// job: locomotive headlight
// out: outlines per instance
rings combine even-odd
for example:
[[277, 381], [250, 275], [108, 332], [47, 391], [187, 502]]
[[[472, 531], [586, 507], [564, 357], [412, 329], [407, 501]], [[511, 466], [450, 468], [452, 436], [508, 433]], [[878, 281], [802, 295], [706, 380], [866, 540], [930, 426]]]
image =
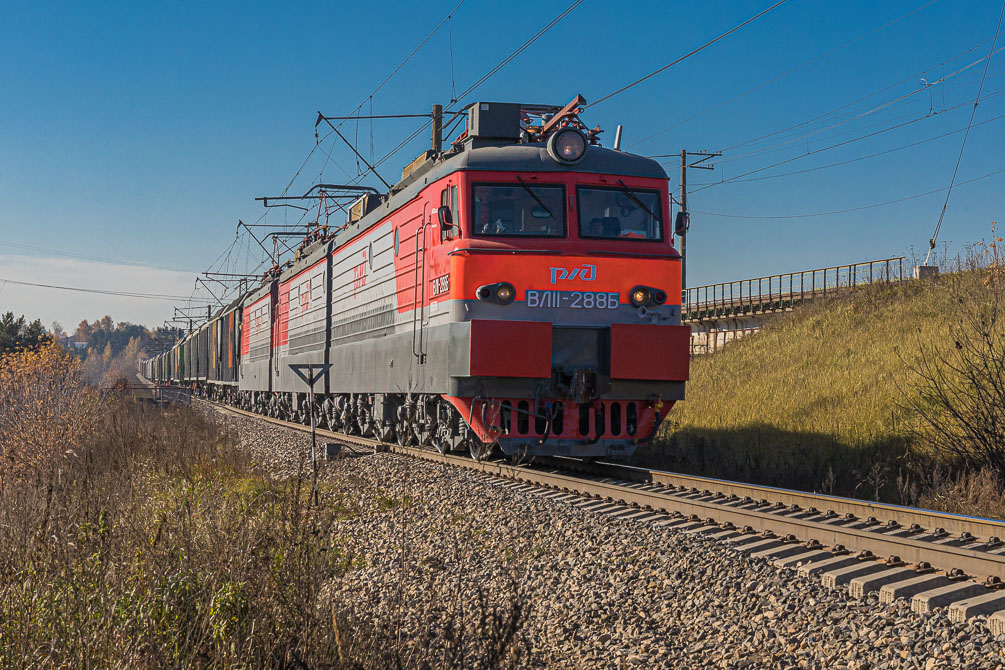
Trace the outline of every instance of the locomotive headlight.
[[640, 307], [646, 305], [650, 300], [650, 292], [648, 288], [639, 286], [632, 289], [630, 293], [630, 302], [636, 307]]
[[667, 296], [666, 292], [661, 289], [655, 289], [652, 295], [654, 303], [658, 305], [661, 305], [666, 302]]
[[510, 304], [515, 298], [515, 288], [510, 284], [506, 282], [498, 283], [495, 293], [496, 300], [501, 304]]
[[587, 143], [585, 136], [577, 129], [569, 127], [561, 130], [550, 137], [547, 144], [547, 149], [552, 158], [560, 163], [571, 164], [578, 162], [585, 154]]
[[486, 302], [495, 302], [499, 304], [506, 305], [511, 303], [515, 300], [516, 292], [514, 286], [507, 282], [502, 282], [498, 283], [482, 285], [477, 288], [475, 294], [478, 300]]

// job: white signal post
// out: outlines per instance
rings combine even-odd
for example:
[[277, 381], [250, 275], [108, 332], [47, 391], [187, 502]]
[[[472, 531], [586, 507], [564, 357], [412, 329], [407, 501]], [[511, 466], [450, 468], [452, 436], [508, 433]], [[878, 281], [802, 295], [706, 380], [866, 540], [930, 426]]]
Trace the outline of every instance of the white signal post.
[[311, 423], [311, 433], [312, 443], [311, 454], [312, 458], [313, 480], [312, 497], [315, 505], [319, 504], [317, 450], [316, 445], [316, 423], [314, 411], [314, 384], [333, 366], [329, 363], [323, 364], [289, 364], [290, 369], [309, 386], [308, 401]]

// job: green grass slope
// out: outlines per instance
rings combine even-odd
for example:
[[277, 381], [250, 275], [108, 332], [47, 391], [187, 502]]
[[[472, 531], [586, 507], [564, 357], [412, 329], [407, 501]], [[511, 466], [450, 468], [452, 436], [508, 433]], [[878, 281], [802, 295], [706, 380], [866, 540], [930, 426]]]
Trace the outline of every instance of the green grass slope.
[[906, 394], [915, 392], [916, 377], [910, 368], [922, 343], [945, 341], [948, 331], [945, 315], [952, 313], [952, 282], [977, 282], [977, 277], [963, 274], [930, 281], [871, 286], [816, 302], [775, 318], [759, 332], [728, 345], [718, 353], [693, 359], [686, 400], [673, 408], [656, 441], [639, 451], [635, 462], [686, 472], [803, 489], [896, 500], [909, 498], [906, 489], [931, 463], [911, 445], [911, 412], [904, 407]]

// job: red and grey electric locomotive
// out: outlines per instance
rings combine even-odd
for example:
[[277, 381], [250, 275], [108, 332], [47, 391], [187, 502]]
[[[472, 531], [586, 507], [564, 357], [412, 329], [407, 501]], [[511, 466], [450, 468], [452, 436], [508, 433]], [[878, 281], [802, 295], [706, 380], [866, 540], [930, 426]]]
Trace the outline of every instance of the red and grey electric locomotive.
[[[388, 193], [368, 192], [359, 199], [343, 227], [306, 245], [288, 268], [274, 273], [164, 355], [149, 362], [148, 374], [157, 380], [193, 384], [210, 395], [268, 415], [309, 422], [311, 411], [324, 428], [449, 451], [464, 449], [480, 460], [497, 446], [508, 455], [625, 456], [654, 435], [673, 402], [683, 399], [688, 370], [690, 328], [681, 325], [681, 258], [672, 245], [666, 172], [654, 160], [598, 145], [597, 133], [578, 120], [584, 101], [580, 97], [564, 107], [478, 102], [467, 107], [467, 127], [448, 151], [425, 151]], [[306, 386], [290, 365], [331, 364], [317, 384], [314, 406], [309, 406]]]

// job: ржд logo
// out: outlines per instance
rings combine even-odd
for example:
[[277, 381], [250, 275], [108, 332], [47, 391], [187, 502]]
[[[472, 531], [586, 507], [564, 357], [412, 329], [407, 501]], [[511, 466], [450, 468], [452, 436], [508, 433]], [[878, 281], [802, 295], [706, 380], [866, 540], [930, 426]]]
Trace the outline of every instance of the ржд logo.
[[597, 269], [595, 265], [589, 264], [584, 264], [580, 267], [577, 267], [570, 270], [562, 267], [550, 267], [550, 283], [555, 284], [560, 280], [572, 281], [578, 278], [585, 281], [594, 281], [597, 276]]

